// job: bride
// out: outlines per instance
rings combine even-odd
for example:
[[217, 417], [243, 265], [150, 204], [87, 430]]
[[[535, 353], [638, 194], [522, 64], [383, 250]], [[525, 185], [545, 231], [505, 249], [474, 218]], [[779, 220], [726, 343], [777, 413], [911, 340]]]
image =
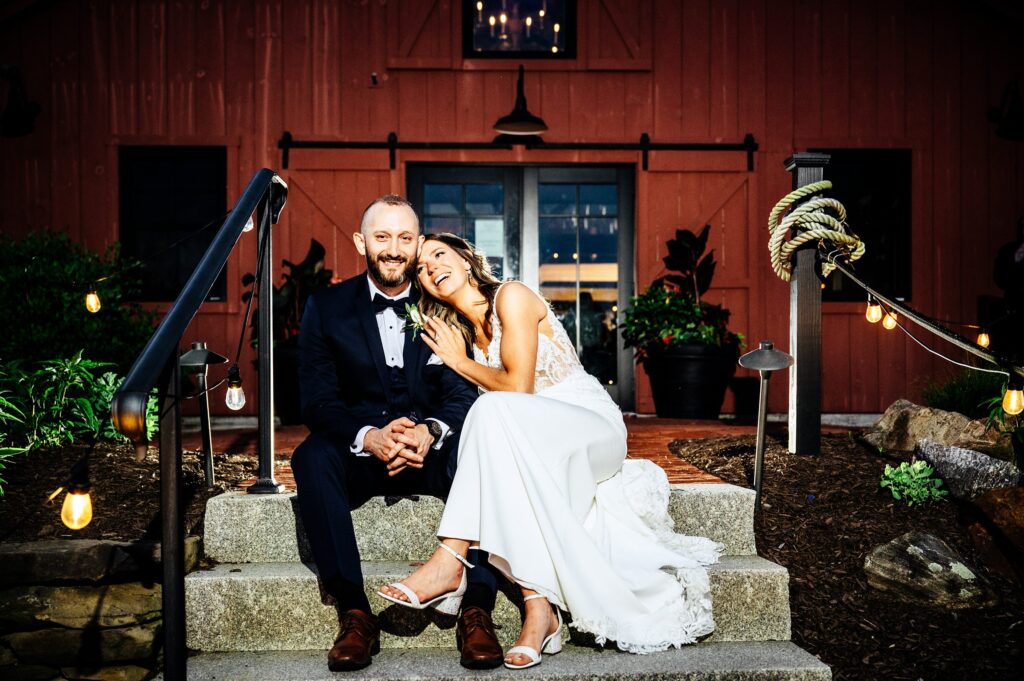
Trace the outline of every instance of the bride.
[[621, 650], [643, 654], [691, 643], [713, 630], [709, 581], [704, 565], [716, 562], [721, 546], [707, 539], [674, 534], [667, 514], [668, 484], [664, 471], [648, 461], [626, 460], [626, 428], [620, 411], [597, 380], [585, 372], [566, 333], [545, 301], [521, 282], [499, 283], [491, 274], [483, 256], [464, 240], [451, 234], [426, 235], [416, 266], [424, 340], [439, 359], [483, 391], [468, 414], [460, 439], [457, 470], [438, 532], [442, 545], [426, 563], [402, 582], [381, 587], [379, 594], [403, 606], [455, 612], [466, 586], [465, 557], [473, 546], [489, 553], [489, 561], [523, 589], [525, 617], [517, 643], [506, 655], [505, 666], [516, 669], [539, 665], [542, 653], [556, 654], [561, 648], [561, 610], [571, 612], [571, 627], [592, 634], [600, 645], [613, 640]]

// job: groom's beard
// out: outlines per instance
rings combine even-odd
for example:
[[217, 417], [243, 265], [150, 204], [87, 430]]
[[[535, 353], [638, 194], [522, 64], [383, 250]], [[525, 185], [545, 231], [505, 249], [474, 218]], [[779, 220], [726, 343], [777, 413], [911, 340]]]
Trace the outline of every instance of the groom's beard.
[[[375, 282], [384, 287], [391, 288], [401, 285], [410, 279], [414, 267], [413, 263], [403, 256], [393, 257], [383, 253], [374, 258], [366, 256], [367, 267], [371, 275]], [[398, 273], [392, 276], [385, 275], [379, 263], [397, 263], [406, 265]]]

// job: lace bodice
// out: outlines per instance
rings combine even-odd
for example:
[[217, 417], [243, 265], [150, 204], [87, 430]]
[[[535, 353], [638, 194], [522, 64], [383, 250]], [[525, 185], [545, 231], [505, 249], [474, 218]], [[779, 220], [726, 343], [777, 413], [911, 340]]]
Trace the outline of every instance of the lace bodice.
[[[547, 306], [547, 319], [553, 331], [553, 336], [549, 337], [538, 330], [538, 347], [534, 387], [535, 393], [550, 387], [578, 373], [586, 373], [567, 333], [551, 308]], [[480, 348], [474, 345], [474, 358], [478, 362], [496, 369], [504, 369], [501, 359], [500, 350], [502, 330], [500, 321], [496, 312], [492, 312], [491, 317], [492, 338], [488, 346], [486, 355]]]

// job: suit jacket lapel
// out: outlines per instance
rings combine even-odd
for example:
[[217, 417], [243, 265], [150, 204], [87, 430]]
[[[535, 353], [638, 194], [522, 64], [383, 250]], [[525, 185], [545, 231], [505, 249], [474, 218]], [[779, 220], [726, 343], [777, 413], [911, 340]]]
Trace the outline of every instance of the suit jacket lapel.
[[[413, 340], [413, 335], [410, 325], [411, 320], [406, 319], [406, 327], [404, 341], [403, 355], [404, 371], [410, 396], [414, 394], [414, 389], [420, 377], [420, 370], [425, 362], [422, 353], [426, 345], [421, 339]], [[414, 291], [408, 299], [410, 303], [415, 304], [417, 299]]]
[[386, 393], [390, 394], [390, 383], [379, 329], [376, 320], [376, 315], [371, 302], [368, 285], [364, 277], [356, 295], [356, 313], [367, 343], [368, 348], [372, 357], [382, 385]]

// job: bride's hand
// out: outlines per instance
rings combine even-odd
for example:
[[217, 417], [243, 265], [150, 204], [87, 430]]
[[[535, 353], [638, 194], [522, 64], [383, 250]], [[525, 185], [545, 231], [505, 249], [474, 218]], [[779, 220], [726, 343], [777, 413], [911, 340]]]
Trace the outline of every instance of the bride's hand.
[[446, 326], [434, 317], [423, 316], [424, 326], [422, 335], [425, 342], [441, 361], [452, 369], [456, 369], [458, 363], [467, 358], [464, 338], [455, 325]]

